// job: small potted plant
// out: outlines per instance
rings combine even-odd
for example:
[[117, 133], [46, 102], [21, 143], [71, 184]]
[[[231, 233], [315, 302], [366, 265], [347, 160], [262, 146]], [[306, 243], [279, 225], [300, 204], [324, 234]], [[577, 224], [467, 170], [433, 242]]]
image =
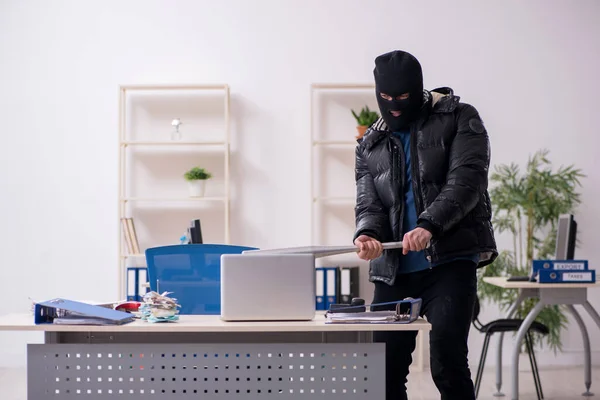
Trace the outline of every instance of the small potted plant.
[[203, 197], [205, 192], [205, 184], [207, 179], [211, 178], [211, 174], [203, 168], [197, 167], [193, 167], [184, 174], [185, 178], [188, 182], [189, 186], [189, 191], [190, 197]]
[[358, 115], [356, 113], [353, 109], [351, 111], [356, 120], [358, 125], [357, 128], [358, 134], [355, 139], [360, 139], [365, 133], [368, 127], [370, 126], [379, 119], [379, 115], [376, 111], [371, 111], [368, 106], [364, 106]]

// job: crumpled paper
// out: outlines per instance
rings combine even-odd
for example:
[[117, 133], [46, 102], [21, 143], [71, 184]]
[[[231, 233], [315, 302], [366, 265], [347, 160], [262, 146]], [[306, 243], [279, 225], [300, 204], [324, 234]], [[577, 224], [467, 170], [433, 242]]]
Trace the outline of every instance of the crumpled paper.
[[179, 312], [178, 308], [182, 306], [177, 303], [177, 299], [168, 297], [171, 292], [163, 292], [162, 294], [152, 291], [145, 294], [143, 298], [143, 302], [138, 311], [142, 320], [153, 323], [162, 322], [173, 322], [178, 320], [179, 318], [178, 314]]

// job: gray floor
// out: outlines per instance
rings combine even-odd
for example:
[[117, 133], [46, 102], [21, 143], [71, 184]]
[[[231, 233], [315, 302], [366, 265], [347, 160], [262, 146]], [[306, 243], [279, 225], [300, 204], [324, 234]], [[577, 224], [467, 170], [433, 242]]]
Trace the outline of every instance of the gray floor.
[[[570, 368], [566, 369], [544, 370], [540, 371], [545, 400], [575, 400], [586, 399], [580, 395], [584, 391], [583, 378], [583, 372], [581, 368]], [[26, 374], [24, 369], [0, 369], [0, 400], [26, 400]], [[414, 400], [436, 400], [440, 398], [432, 381], [428, 370], [421, 372], [412, 372], [409, 378], [409, 399]], [[484, 374], [479, 400], [496, 400], [501, 399], [510, 400], [509, 381], [504, 386], [506, 396], [501, 398], [493, 397], [495, 376], [492, 368]], [[524, 372], [520, 374], [521, 392], [520, 400], [531, 400], [536, 399], [535, 390], [530, 372]], [[598, 393], [592, 398], [600, 398], [600, 368], [595, 368], [592, 373], [592, 377], [596, 377], [597, 383], [592, 385], [592, 392]]]
[[[581, 395], [585, 390], [583, 375], [583, 368], [569, 368], [567, 369], [550, 369], [540, 370], [540, 379], [545, 400], [575, 400], [590, 399]], [[409, 400], [440, 400], [439, 396], [428, 370], [420, 373], [412, 373], [409, 377]], [[502, 390], [505, 395], [504, 397], [494, 397], [495, 389], [495, 371], [492, 367], [484, 374], [478, 400], [511, 400], [509, 369], [504, 369], [504, 382]], [[520, 389], [520, 400], [537, 400], [536, 394], [531, 372], [522, 372], [519, 377]], [[600, 368], [593, 368], [592, 373], [592, 379], [596, 378], [596, 384], [592, 383], [591, 392], [597, 394], [591, 398], [596, 398], [600, 400]]]

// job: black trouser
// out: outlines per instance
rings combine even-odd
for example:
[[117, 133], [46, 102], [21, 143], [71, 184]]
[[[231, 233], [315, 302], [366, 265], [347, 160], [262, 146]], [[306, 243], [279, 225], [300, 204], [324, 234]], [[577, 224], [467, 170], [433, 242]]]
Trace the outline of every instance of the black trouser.
[[[468, 347], [467, 343], [477, 286], [476, 267], [473, 262], [459, 260], [447, 264], [443, 264], [427, 270], [398, 276], [394, 287], [376, 281], [373, 303], [378, 303], [401, 300], [407, 297], [419, 298], [423, 300], [421, 314], [425, 315], [432, 328], [430, 332], [430, 361], [432, 378], [440, 393], [442, 400], [475, 400], [474, 389], [468, 365]], [[407, 400], [406, 384], [417, 335], [413, 330], [405, 332], [374, 332], [374, 342], [386, 342], [386, 384], [387, 400]], [[381, 309], [390, 308], [382, 305]]]

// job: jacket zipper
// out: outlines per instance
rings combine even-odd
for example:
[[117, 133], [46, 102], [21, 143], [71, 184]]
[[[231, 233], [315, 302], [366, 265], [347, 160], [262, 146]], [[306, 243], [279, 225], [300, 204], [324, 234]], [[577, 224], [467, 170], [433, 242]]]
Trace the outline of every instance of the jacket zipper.
[[[404, 181], [403, 168], [401, 164], [403, 160], [402, 153], [404, 153], [400, 151], [392, 132], [389, 139], [390, 141], [389, 143], [391, 148], [392, 154], [392, 176], [393, 182], [398, 182], [398, 178], [400, 178], [400, 185], [403, 190], [404, 186]], [[402, 198], [399, 202], [400, 212], [398, 223], [398, 230], [396, 234], [396, 241], [402, 240], [403, 222], [404, 202]]]
[[420, 178], [418, 175], [418, 156], [416, 146], [415, 129], [411, 127], [411, 134], [409, 139], [411, 148], [411, 167], [412, 179], [413, 191], [416, 204], [417, 213], [417, 217], [423, 212], [423, 208], [421, 200], [420, 183]]
[[[392, 133], [390, 133], [389, 142], [388, 141], [392, 155], [392, 184], [398, 182], [398, 177], [402, 178], [398, 171], [400, 165], [400, 161], [401, 157], [398, 151], [398, 147]], [[398, 225], [399, 229], [395, 234], [396, 238], [393, 240], [402, 240], [402, 217], [398, 221]], [[400, 213], [402, 216], [403, 208], [403, 202], [401, 201], [397, 204], [400, 208]]]
[[[416, 142], [416, 132], [420, 131], [421, 125], [419, 121], [417, 130], [415, 127], [411, 127], [410, 143], [411, 151], [411, 168], [412, 178], [413, 192], [413, 196], [415, 200], [417, 213], [417, 218], [424, 211], [421, 196], [420, 177], [418, 174], [418, 162], [419, 164]], [[431, 256], [426, 256], [427, 260], [431, 262]], [[429, 249], [425, 249], [425, 253], [427, 253]], [[433, 251], [430, 247], [429, 251], [432, 252]], [[431, 264], [429, 269], [433, 269], [432, 268]]]
[[403, 240], [403, 234], [404, 228], [403, 224], [404, 220], [404, 214], [406, 211], [404, 206], [405, 204], [404, 200], [406, 180], [406, 169], [405, 171], [406, 163], [406, 158], [403, 147], [397, 144], [398, 139], [394, 139], [395, 147], [399, 155], [398, 168], [400, 172], [400, 182], [401, 192], [399, 220], [399, 240]]

